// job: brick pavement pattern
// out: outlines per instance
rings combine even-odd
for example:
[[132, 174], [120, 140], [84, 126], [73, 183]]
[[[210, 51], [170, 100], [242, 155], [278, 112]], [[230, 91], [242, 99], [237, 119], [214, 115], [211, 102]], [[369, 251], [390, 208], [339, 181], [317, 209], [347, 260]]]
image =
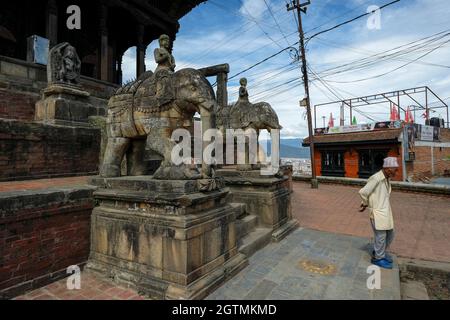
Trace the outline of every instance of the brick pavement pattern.
[[[391, 250], [399, 256], [433, 261], [450, 262], [450, 197], [392, 191], [391, 197], [394, 219], [394, 225], [396, 234]], [[311, 189], [309, 183], [293, 182], [294, 193], [292, 197], [293, 214], [302, 227], [318, 230], [369, 238], [373, 237], [367, 211], [359, 213], [360, 200], [358, 192], [360, 188], [340, 185], [321, 184], [317, 190]]]
[[0, 192], [25, 191], [32, 190], [36, 190], [50, 188], [65, 187], [69, 186], [72, 187], [76, 186], [87, 185], [89, 177], [83, 176], [79, 176], [77, 177], [66, 177], [62, 178], [42, 179], [35, 180], [15, 181], [0, 182]]
[[16, 298], [13, 300], [145, 300], [145, 297], [140, 296], [133, 290], [119, 286], [114, 283], [101, 278], [89, 272], [82, 272], [81, 277], [81, 289], [68, 290], [67, 285], [67, 279], [63, 279], [46, 286], [23, 295]]

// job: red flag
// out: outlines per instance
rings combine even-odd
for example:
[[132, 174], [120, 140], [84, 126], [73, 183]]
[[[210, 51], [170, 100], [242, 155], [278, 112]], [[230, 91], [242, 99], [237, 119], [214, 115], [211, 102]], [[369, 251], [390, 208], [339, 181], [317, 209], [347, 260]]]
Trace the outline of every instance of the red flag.
[[389, 120], [394, 121], [399, 121], [400, 119], [400, 115], [399, 110], [398, 110], [396, 105], [392, 103], [391, 102], [391, 107], [392, 109], [391, 114], [392, 112], [391, 119]]
[[406, 113], [405, 122], [408, 123], [414, 123], [414, 119], [412, 113], [410, 109], [410, 106], [408, 106]]
[[330, 118], [328, 123], [328, 127], [332, 128], [333, 126], [334, 128], [334, 121], [332, 113], [330, 113]]
[[397, 105], [394, 104], [394, 109], [395, 121], [396, 121], [400, 120], [400, 113], [399, 111], [401, 110], [397, 109]]
[[396, 105], [395, 104], [391, 102], [390, 109], [390, 121], [396, 121], [400, 120], [400, 115]]

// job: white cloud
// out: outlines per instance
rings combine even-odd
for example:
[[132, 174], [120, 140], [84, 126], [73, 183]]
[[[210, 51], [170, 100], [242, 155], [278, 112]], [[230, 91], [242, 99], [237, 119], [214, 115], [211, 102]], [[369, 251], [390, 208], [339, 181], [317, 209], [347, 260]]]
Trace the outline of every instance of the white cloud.
[[[265, 5], [264, 0], [243, 0], [242, 3], [241, 7], [239, 10], [240, 13], [245, 16], [249, 16], [258, 20], [263, 17], [264, 12], [267, 10], [266, 3]], [[266, 0], [266, 1], [270, 6], [270, 0]]]

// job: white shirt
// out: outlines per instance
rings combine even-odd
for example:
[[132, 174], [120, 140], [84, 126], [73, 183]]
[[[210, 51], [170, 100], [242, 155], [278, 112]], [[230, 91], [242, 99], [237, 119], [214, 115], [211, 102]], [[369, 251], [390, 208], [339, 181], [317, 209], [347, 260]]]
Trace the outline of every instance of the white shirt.
[[375, 223], [375, 228], [378, 230], [390, 230], [394, 229], [394, 225], [392, 211], [390, 203], [390, 196], [392, 189], [389, 181], [385, 176], [382, 170], [369, 178], [367, 183], [359, 192], [362, 200], [362, 204], [368, 207], [371, 217]]

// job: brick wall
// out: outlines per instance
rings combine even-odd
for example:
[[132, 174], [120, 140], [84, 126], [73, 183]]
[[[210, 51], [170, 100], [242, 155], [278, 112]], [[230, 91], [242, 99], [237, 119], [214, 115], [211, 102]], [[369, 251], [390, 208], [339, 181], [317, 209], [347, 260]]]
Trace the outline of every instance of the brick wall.
[[[45, 66], [31, 63], [24, 61], [8, 57], [0, 56], [0, 118], [13, 119], [24, 121], [30, 121], [34, 120], [35, 108], [35, 104], [41, 97], [41, 92], [47, 85], [47, 72]], [[82, 76], [80, 80], [82, 88], [90, 93], [90, 102], [95, 108], [106, 109], [108, 100], [112, 94], [118, 87], [118, 85]], [[104, 112], [99, 113], [104, 115]]]
[[35, 104], [40, 98], [39, 94], [16, 91], [3, 89], [0, 89], [0, 118], [13, 119], [28, 121], [34, 120]]
[[432, 167], [432, 161], [434, 157], [434, 176], [443, 176], [450, 171], [450, 160], [445, 160], [450, 158], [450, 147], [433, 147], [433, 155], [432, 157], [431, 146], [423, 146], [417, 147], [416, 145], [415, 150], [415, 161], [407, 163], [407, 173], [410, 178], [411, 176], [413, 181], [419, 180], [425, 177], [429, 177], [433, 176]]
[[441, 139], [440, 143], [435, 143], [429, 142], [427, 146], [415, 146], [415, 160], [407, 163], [407, 174], [411, 181], [425, 181], [433, 176], [433, 164], [434, 166], [434, 176], [445, 176], [450, 174], [450, 147], [448, 147], [448, 143], [450, 143], [450, 130], [445, 128], [441, 128]]
[[86, 262], [89, 254], [90, 238], [90, 217], [93, 206], [92, 193], [93, 189], [88, 187], [74, 189], [62, 188], [54, 190], [11, 192], [0, 193], [0, 299], [8, 299], [33, 289], [43, 286], [67, 275], [66, 268], [72, 265], [81, 265]]
[[101, 135], [99, 129], [48, 125], [36, 123], [25, 123], [18, 121], [0, 119], [0, 180], [20, 180], [37, 178], [96, 174], [98, 169]]

